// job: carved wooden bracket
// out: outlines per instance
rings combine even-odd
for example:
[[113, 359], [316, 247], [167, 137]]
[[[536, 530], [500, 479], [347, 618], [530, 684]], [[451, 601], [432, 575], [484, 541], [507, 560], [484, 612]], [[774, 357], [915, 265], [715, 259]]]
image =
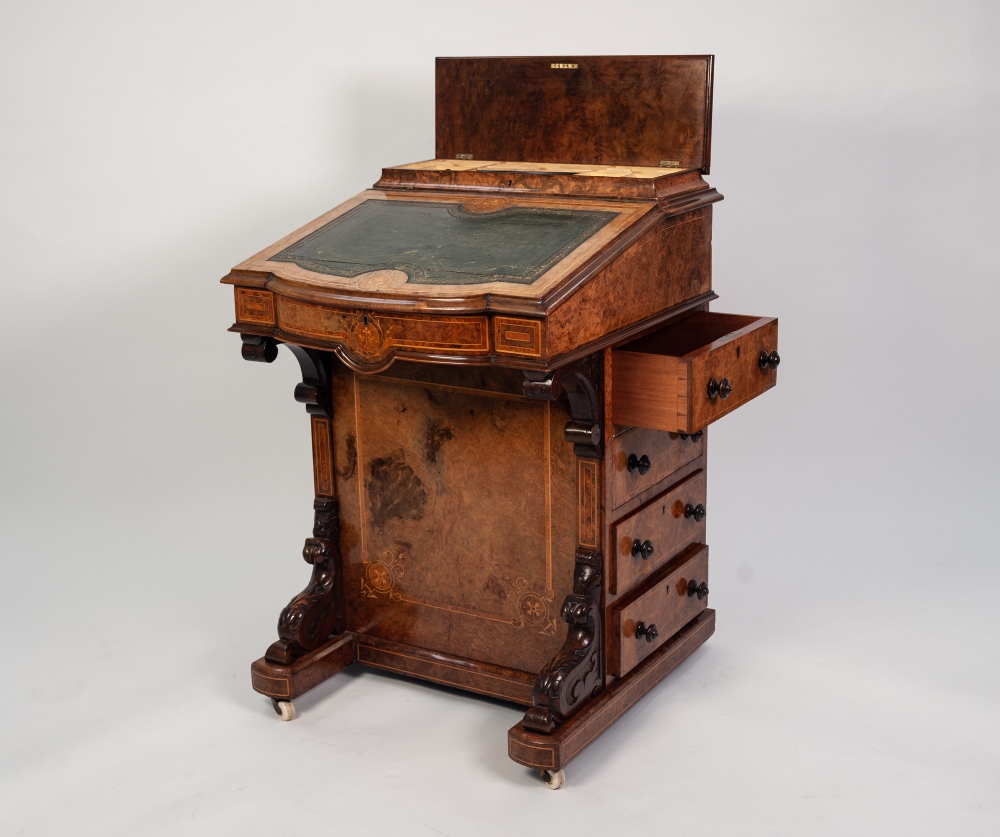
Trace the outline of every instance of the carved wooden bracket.
[[[319, 647], [344, 627], [338, 504], [334, 496], [331, 426], [332, 412], [330, 354], [292, 344], [285, 344], [298, 361], [303, 379], [294, 390], [295, 400], [306, 405], [307, 413], [312, 416], [313, 450], [316, 496], [314, 502], [314, 524], [312, 537], [306, 539], [303, 551], [303, 559], [313, 567], [309, 585], [290, 601], [280, 614], [278, 625], [278, 640], [268, 648], [264, 658], [273, 664], [288, 665], [307, 652]], [[242, 356], [247, 360], [270, 363], [276, 359], [279, 342], [270, 337], [242, 334]]]
[[523, 723], [525, 728], [548, 734], [577, 711], [603, 688], [601, 657], [602, 634], [600, 605], [602, 557], [600, 553], [578, 548], [574, 578], [574, 592], [565, 599], [562, 609], [562, 617], [569, 625], [567, 637], [563, 647], [539, 674], [533, 692], [533, 705], [524, 716]]
[[[285, 346], [292, 352], [299, 364], [303, 381], [295, 386], [294, 396], [295, 400], [306, 405], [307, 414], [331, 417], [330, 400], [330, 379], [329, 356], [323, 352], [289, 343]], [[242, 334], [242, 356], [245, 360], [270, 363], [276, 359], [280, 342], [271, 337], [247, 334]]]
[[303, 654], [320, 646], [343, 627], [339, 538], [339, 514], [336, 500], [317, 497], [314, 503], [314, 521], [313, 536], [306, 539], [303, 551], [303, 559], [313, 567], [309, 585], [282, 610], [278, 623], [279, 639], [266, 650], [265, 659], [274, 664], [288, 665]]
[[599, 458], [602, 435], [602, 418], [600, 354], [587, 357], [577, 363], [562, 367], [549, 374], [528, 371], [524, 372], [523, 392], [526, 397], [542, 400], [555, 400], [566, 396], [572, 418], [566, 425], [564, 431], [566, 440], [573, 443], [575, 455], [587, 458]]

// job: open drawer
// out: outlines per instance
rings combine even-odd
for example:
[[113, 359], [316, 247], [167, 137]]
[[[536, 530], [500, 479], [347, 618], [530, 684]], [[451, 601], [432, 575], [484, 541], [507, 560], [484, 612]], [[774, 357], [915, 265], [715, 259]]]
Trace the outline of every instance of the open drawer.
[[623, 346], [612, 352], [612, 410], [614, 423], [689, 434], [696, 432], [775, 385], [779, 358], [777, 351], [778, 319], [701, 311]]

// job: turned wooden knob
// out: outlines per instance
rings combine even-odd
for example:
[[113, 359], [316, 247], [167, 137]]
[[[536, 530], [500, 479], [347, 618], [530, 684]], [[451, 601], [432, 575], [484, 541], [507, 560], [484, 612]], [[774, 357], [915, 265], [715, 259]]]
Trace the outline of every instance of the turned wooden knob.
[[685, 518], [692, 518], [697, 522], [701, 522], [708, 515], [705, 506], [700, 503], [694, 506], [688, 502], [685, 507], [684, 512]]
[[705, 599], [709, 593], [709, 589], [706, 582], [699, 583], [693, 579], [689, 581], [687, 589], [687, 594], [690, 598], [696, 596], [700, 600]]
[[651, 468], [651, 462], [648, 456], [644, 454], [639, 458], [634, 454], [630, 454], [628, 458], [627, 465], [629, 472], [633, 472], [638, 471], [640, 475], [645, 475]]
[[654, 553], [654, 547], [651, 541], [647, 540], [641, 543], [637, 538], [633, 541], [631, 553], [635, 557], [640, 557], [644, 560], [648, 560]]
[[765, 371], [769, 366], [771, 370], [775, 370], [780, 362], [780, 357], [776, 351], [772, 351], [770, 355], [765, 351], [761, 351], [758, 361], [761, 371]]
[[658, 637], [658, 632], [655, 624], [651, 624], [647, 627], [643, 622], [639, 622], [635, 629], [635, 635], [637, 639], [645, 638], [647, 642], [651, 643]]
[[723, 378], [721, 382], [713, 377], [709, 381], [707, 385], [707, 393], [709, 398], [713, 399], [717, 396], [723, 400], [727, 399], [733, 390], [732, 385], [728, 378]]

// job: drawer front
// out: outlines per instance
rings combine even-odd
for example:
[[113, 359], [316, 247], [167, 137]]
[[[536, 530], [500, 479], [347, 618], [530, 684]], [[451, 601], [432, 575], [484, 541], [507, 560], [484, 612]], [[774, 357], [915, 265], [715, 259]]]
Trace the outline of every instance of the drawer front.
[[[689, 427], [702, 428], [746, 403], [776, 384], [777, 371], [768, 365], [762, 369], [760, 362], [761, 351], [769, 354], [777, 349], [777, 319], [761, 319], [758, 325], [725, 341], [717, 347], [690, 360], [689, 383]], [[731, 389], [727, 397], [723, 398], [721, 393], [710, 396], [712, 381], [721, 386], [727, 380]]]
[[683, 438], [665, 432], [639, 428], [632, 428], [612, 439], [612, 471], [611, 480], [612, 508], [616, 509], [642, 492], [658, 483], [683, 466], [700, 456], [704, 450], [703, 436]]
[[700, 545], [647, 591], [628, 604], [613, 607], [613, 619], [618, 640], [617, 657], [612, 663], [613, 674], [617, 676], [625, 675], [707, 607], [708, 585], [708, 546]]
[[[776, 381], [778, 324], [776, 319], [704, 312], [697, 313], [612, 352], [612, 414], [615, 423], [690, 434], [702, 429], [775, 385]], [[762, 352], [769, 360], [762, 365]]]
[[615, 524], [613, 540], [614, 546], [610, 580], [611, 592], [616, 595], [624, 592], [655, 571], [688, 545], [705, 539], [706, 526], [703, 512], [706, 496], [706, 475], [704, 470], [698, 470], [634, 513]]

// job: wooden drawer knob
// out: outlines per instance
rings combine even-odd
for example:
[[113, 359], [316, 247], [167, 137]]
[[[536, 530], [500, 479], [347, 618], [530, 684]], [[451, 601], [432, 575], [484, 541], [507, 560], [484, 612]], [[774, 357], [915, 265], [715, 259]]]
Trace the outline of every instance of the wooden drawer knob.
[[645, 637], [647, 642], [652, 643], [657, 638], [658, 634], [657, 629], [655, 624], [651, 624], [647, 627], [643, 622], [639, 622], [635, 629], [636, 640]]
[[689, 581], [687, 589], [687, 594], [690, 598], [696, 596], [700, 600], [705, 599], [709, 593], [709, 589], [706, 582], [699, 583], [693, 579]]
[[780, 362], [780, 357], [776, 351], [772, 351], [769, 356], [766, 351], [761, 351], [759, 358], [759, 365], [761, 370], [765, 371], [769, 366], [772, 371], [776, 369]]
[[648, 456], [644, 454], [637, 458], [635, 454], [630, 454], [628, 458], [627, 465], [629, 472], [633, 472], [638, 471], [640, 475], [645, 475], [651, 468], [651, 462]]
[[713, 377], [709, 381], [707, 387], [708, 398], [713, 399], [717, 396], [723, 400], [727, 399], [731, 395], [733, 388], [731, 383], [728, 378], [723, 378], [721, 382]]
[[692, 518], [699, 523], [706, 518], [707, 514], [705, 506], [699, 503], [695, 506], [689, 503], [685, 507], [684, 512], [685, 518]]
[[640, 557], [644, 560], [648, 560], [654, 553], [654, 547], [651, 541], [647, 540], [641, 543], [637, 538], [633, 541], [631, 553], [635, 557]]

